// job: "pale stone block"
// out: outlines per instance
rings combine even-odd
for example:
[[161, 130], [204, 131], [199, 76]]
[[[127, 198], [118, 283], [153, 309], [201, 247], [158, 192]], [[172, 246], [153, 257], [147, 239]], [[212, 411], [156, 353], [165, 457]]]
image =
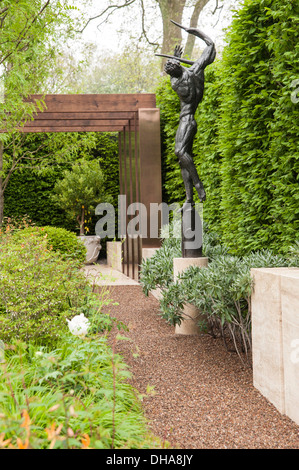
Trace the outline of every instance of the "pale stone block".
[[122, 272], [122, 242], [118, 241], [113, 241], [111, 242], [107, 242], [106, 248], [107, 254], [107, 265], [118, 271]]
[[299, 424], [299, 268], [262, 268], [250, 270], [254, 283], [254, 290], [252, 296], [252, 346], [253, 368], [253, 384], [281, 413], [286, 415]]
[[159, 248], [154, 247], [152, 248], [142, 248], [142, 259], [147, 259], [152, 257], [156, 252]]
[[[175, 334], [192, 335], [200, 333], [200, 329], [198, 325], [198, 321], [202, 318], [202, 314], [200, 312], [195, 306], [188, 304], [184, 305], [184, 311], [183, 320], [180, 325], [176, 325], [175, 330]], [[174, 270], [174, 280], [176, 280], [179, 274], [186, 270], [189, 266], [193, 266], [206, 267], [208, 264], [208, 257], [199, 257], [197, 258], [174, 258], [173, 262]]]
[[299, 425], [299, 269], [287, 273], [283, 273], [281, 277], [281, 296], [282, 318], [282, 327], [284, 364], [285, 403], [285, 414], [291, 418], [295, 423]]
[[254, 290], [251, 298], [252, 304], [252, 348], [253, 370], [253, 384], [281, 413], [285, 413], [284, 386], [283, 363], [282, 336], [281, 313], [281, 295], [280, 291], [281, 273], [280, 269], [274, 269], [262, 268], [260, 269], [252, 269], [251, 273], [254, 283]]

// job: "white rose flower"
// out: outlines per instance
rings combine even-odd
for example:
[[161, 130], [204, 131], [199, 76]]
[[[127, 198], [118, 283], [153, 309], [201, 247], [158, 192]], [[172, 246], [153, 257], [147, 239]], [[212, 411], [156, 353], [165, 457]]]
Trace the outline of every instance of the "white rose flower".
[[67, 319], [68, 324], [70, 332], [74, 335], [77, 336], [84, 337], [87, 333], [90, 324], [89, 320], [85, 317], [83, 313], [79, 314], [81, 315], [77, 315], [70, 320]]

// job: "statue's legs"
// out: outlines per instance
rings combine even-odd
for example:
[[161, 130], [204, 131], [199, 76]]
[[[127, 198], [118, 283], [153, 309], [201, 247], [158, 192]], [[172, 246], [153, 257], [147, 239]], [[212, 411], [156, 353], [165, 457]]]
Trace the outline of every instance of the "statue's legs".
[[181, 119], [176, 135], [175, 146], [175, 153], [179, 160], [182, 176], [184, 183], [186, 192], [187, 202], [193, 202], [193, 185], [195, 188], [201, 202], [205, 200], [206, 196], [203, 185], [198, 175], [192, 156], [192, 152], [193, 140], [197, 130], [197, 126], [196, 122], [192, 116], [186, 116]]

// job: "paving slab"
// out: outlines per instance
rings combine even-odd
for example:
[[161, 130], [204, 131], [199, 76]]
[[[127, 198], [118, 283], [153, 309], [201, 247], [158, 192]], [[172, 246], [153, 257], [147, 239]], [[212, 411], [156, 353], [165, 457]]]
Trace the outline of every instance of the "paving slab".
[[121, 272], [102, 262], [98, 263], [91, 265], [85, 265], [82, 269], [86, 275], [90, 279], [93, 284], [100, 285], [110, 285], [114, 286], [119, 285], [139, 285], [138, 281], [132, 279], [127, 276]]

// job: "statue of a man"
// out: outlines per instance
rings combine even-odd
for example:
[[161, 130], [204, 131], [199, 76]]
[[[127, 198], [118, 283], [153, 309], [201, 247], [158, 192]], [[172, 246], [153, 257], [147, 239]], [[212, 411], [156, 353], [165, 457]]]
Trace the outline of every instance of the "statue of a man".
[[[193, 140], [197, 131], [197, 124], [194, 118], [194, 115], [199, 104], [203, 97], [204, 87], [204, 68], [215, 60], [216, 52], [214, 43], [209, 37], [199, 30], [194, 28], [186, 28], [173, 21], [178, 26], [183, 29], [188, 33], [196, 36], [203, 40], [207, 46], [198, 60], [194, 62], [185, 59], [181, 59], [182, 49], [179, 45], [175, 47], [174, 56], [167, 56], [160, 54], [156, 54], [171, 58], [166, 63], [165, 68], [165, 72], [170, 75], [172, 89], [179, 95], [181, 107], [180, 120], [175, 139], [175, 153], [178, 158], [185, 187], [186, 193], [186, 202], [193, 204], [193, 187], [195, 187], [201, 202], [205, 200], [206, 196], [203, 185], [198, 175], [192, 156], [192, 152]], [[192, 65], [189, 68], [181, 66], [180, 61]]]

